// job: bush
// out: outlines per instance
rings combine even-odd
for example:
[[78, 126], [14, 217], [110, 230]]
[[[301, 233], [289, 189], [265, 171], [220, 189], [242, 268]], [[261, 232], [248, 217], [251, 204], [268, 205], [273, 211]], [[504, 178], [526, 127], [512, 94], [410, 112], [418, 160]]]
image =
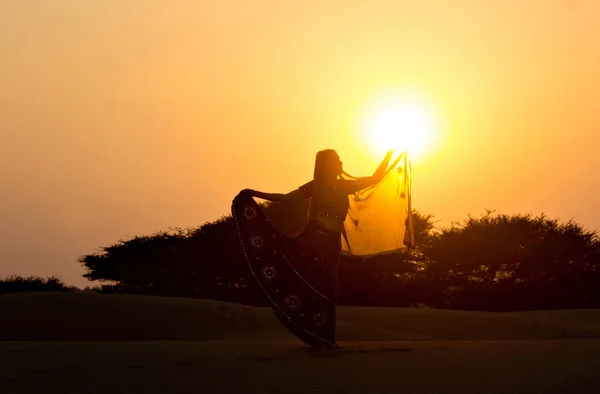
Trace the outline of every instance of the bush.
[[478, 218], [470, 217], [462, 223], [455, 223], [449, 228], [443, 229], [422, 249], [427, 260], [424, 286], [429, 292], [429, 302], [439, 308], [498, 311], [587, 308], [600, 308], [600, 239], [595, 231], [588, 231], [573, 221], [563, 223], [545, 216], [495, 214], [491, 211]]
[[43, 278], [34, 276], [25, 277], [13, 275], [5, 278], [0, 279], [0, 295], [11, 293], [41, 291], [49, 291], [70, 292], [72, 289], [66, 286], [60, 278], [54, 277]]

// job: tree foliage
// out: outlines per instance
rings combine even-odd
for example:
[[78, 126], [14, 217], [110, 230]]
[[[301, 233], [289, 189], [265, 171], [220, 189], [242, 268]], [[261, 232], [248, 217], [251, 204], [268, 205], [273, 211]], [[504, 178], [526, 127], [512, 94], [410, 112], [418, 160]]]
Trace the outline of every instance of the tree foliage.
[[454, 224], [435, 235], [430, 243], [425, 246], [423, 252], [427, 257], [426, 281], [432, 293], [430, 297], [438, 307], [487, 310], [538, 309], [595, 307], [600, 306], [598, 286], [600, 282], [600, 241], [596, 233], [587, 231], [573, 221], [562, 223], [542, 215], [537, 217], [529, 215], [504, 215], [488, 212], [480, 218], [469, 217], [466, 221]]
[[62, 280], [56, 277], [51, 277], [45, 278], [34, 276], [25, 277], [14, 275], [3, 278], [0, 278], [0, 295], [11, 293], [23, 292], [46, 291], [53, 291], [68, 292], [72, 289], [65, 285]]
[[[518, 215], [505, 215], [488, 212], [477, 219], [473, 217], [445, 228], [435, 229], [433, 215], [424, 215], [415, 211], [414, 218], [417, 247], [402, 255], [381, 256], [367, 260], [344, 256], [339, 260], [338, 299], [341, 305], [405, 306], [420, 305], [442, 308], [481, 310], [510, 310], [600, 307], [600, 242], [596, 233], [587, 231], [573, 221], [562, 223], [544, 216]], [[246, 266], [232, 218], [227, 216], [196, 228], [184, 230], [177, 229], [120, 241], [116, 244], [102, 248], [98, 253], [82, 256], [79, 260], [87, 270], [84, 277], [104, 283], [101, 291], [211, 298], [254, 305], [266, 305], [265, 299], [252, 279]], [[264, 208], [274, 224], [284, 233], [295, 234], [306, 221], [306, 203], [290, 206], [265, 203]]]

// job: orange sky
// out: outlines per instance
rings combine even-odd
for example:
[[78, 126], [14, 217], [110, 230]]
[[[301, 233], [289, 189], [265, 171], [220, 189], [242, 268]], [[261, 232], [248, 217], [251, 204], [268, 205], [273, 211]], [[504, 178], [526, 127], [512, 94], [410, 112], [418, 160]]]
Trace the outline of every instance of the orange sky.
[[65, 0], [42, 1], [2, 0], [0, 8], [0, 276], [12, 274], [59, 275], [70, 284], [85, 285], [77, 258], [120, 239], [169, 228], [199, 225], [228, 213], [231, 199], [242, 187], [282, 193], [310, 180], [315, 151], [331, 147], [338, 150], [348, 171], [361, 176], [372, 172], [379, 159], [365, 146], [358, 122], [369, 102], [388, 93], [408, 89], [429, 98], [444, 120], [433, 151], [413, 162], [413, 200], [416, 210], [433, 214], [444, 224], [493, 209], [503, 213], [543, 213], [564, 220], [573, 218], [590, 230], [600, 229], [600, 183], [598, 149], [600, 142], [600, 2], [592, 0], [483, 1], [477, 0], [282, 1], [116, 0], [97, 1]]

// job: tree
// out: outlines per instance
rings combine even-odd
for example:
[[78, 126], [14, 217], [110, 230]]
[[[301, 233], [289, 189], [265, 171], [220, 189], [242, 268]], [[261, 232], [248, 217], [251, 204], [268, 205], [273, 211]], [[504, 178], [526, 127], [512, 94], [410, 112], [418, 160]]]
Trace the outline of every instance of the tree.
[[431, 301], [435, 306], [461, 309], [502, 310], [567, 308], [600, 306], [597, 288], [600, 278], [600, 242], [595, 232], [588, 232], [575, 222], [560, 223], [545, 216], [533, 217], [529, 215], [501, 215], [488, 212], [480, 218], [469, 217], [464, 223], [455, 223], [434, 236], [423, 251], [427, 261], [426, 280], [429, 286]]
[[[447, 228], [435, 230], [432, 216], [413, 211], [416, 247], [403, 254], [382, 256], [366, 260], [353, 256], [342, 256], [338, 273], [338, 300], [341, 305], [409, 306], [417, 304], [445, 308], [480, 310], [507, 310], [600, 307], [600, 242], [596, 233], [587, 231], [575, 222], [561, 223], [543, 216], [519, 215], [499, 215], [489, 212], [479, 218], [470, 217]], [[239, 242], [234, 221], [229, 215], [216, 221], [186, 230], [178, 229], [135, 238], [106, 247], [97, 253], [81, 257], [80, 261], [87, 270], [85, 277], [103, 282], [102, 291], [189, 297], [211, 298], [254, 305], [266, 305], [266, 300], [248, 270]], [[266, 204], [262, 206], [273, 223], [283, 232], [289, 235], [296, 233], [306, 222], [307, 205], [303, 202], [295, 205], [279, 204]]]
[[128, 240], [119, 240], [117, 244], [101, 248], [100, 252], [84, 256], [79, 259], [87, 271], [84, 277], [91, 280], [109, 283], [114, 287], [134, 293], [156, 293], [167, 292], [173, 284], [171, 279], [172, 275], [175, 250], [189, 235], [188, 231], [177, 229], [176, 230], [157, 233], [151, 236], [138, 236]]
[[66, 286], [60, 278], [54, 277], [43, 278], [35, 276], [24, 277], [22, 276], [13, 275], [0, 279], [0, 295], [4, 294], [20, 292], [48, 291], [70, 292], [72, 289]]

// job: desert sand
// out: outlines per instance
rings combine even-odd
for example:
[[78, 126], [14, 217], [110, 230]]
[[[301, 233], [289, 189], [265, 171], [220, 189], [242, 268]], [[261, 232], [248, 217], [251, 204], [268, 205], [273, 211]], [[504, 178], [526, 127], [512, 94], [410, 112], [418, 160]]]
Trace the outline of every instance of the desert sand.
[[585, 310], [490, 313], [421, 309], [340, 307], [338, 330], [340, 349], [332, 352], [320, 352], [309, 349], [282, 328], [268, 308], [255, 308], [215, 301], [139, 296], [90, 294], [31, 293], [0, 295], [0, 393], [272, 393], [600, 393], [600, 310]]

